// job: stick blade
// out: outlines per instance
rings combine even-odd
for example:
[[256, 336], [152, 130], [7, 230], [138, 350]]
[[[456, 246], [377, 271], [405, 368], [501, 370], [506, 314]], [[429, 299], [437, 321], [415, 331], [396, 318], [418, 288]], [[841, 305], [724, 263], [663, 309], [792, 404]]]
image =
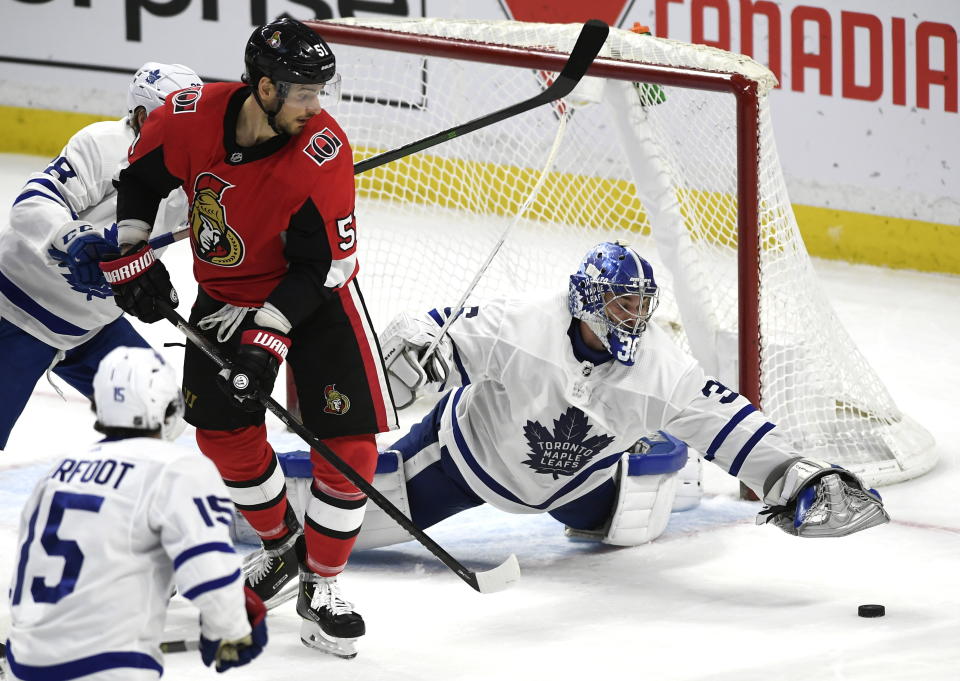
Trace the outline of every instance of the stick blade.
[[521, 576], [519, 563], [515, 554], [511, 554], [503, 563], [490, 570], [475, 573], [476, 582], [475, 589], [481, 593], [492, 593], [504, 590], [519, 582]]
[[571, 80], [576, 84], [585, 74], [602, 47], [609, 33], [609, 26], [601, 20], [591, 19], [586, 22], [581, 30], [570, 56], [559, 77]]

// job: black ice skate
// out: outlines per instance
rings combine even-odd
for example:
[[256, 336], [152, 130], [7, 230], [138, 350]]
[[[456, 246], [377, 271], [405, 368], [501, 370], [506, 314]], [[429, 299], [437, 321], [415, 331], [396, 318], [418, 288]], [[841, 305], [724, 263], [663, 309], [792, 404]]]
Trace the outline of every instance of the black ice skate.
[[268, 610], [296, 597], [300, 562], [305, 559], [305, 540], [302, 534], [294, 533], [274, 542], [264, 541], [263, 549], [255, 554], [243, 567], [247, 585], [260, 596]]
[[304, 570], [300, 577], [300, 586], [296, 612], [303, 618], [301, 625], [301, 640], [305, 645], [349, 660], [357, 655], [355, 644], [356, 639], [365, 633], [365, 625], [361, 616], [353, 610], [353, 605], [342, 597], [336, 577], [326, 578]]

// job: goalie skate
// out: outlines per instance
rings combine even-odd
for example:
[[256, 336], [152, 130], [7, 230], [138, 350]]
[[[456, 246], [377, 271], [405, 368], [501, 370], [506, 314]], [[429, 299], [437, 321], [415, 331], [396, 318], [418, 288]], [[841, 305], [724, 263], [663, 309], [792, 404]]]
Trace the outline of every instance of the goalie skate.
[[327, 578], [310, 573], [301, 575], [297, 612], [303, 619], [301, 626], [301, 640], [304, 645], [345, 659], [350, 659], [357, 656], [356, 639], [365, 633], [365, 625], [361, 616], [353, 610], [353, 605], [342, 597], [335, 577]]

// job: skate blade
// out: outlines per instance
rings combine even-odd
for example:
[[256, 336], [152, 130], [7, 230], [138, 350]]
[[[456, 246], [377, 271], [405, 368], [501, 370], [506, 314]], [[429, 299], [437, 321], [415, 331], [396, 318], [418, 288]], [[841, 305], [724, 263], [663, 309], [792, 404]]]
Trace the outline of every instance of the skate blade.
[[336, 638], [326, 635], [317, 625], [307, 622], [303, 622], [301, 628], [301, 642], [306, 646], [345, 659], [351, 659], [357, 656], [356, 638]]
[[270, 611], [276, 607], [297, 597], [299, 589], [299, 580], [292, 580], [282, 587], [280, 591], [270, 598], [264, 601], [265, 607]]

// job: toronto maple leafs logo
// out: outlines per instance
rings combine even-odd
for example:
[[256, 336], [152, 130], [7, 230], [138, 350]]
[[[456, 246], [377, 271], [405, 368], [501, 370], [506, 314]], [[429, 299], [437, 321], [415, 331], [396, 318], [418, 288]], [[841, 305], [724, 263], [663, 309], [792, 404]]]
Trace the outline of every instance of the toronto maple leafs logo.
[[588, 437], [591, 427], [585, 414], [575, 407], [570, 407], [555, 421], [553, 433], [537, 421], [527, 421], [524, 431], [531, 453], [528, 459], [523, 462], [539, 473], [551, 474], [555, 480], [562, 476], [572, 476], [582, 468], [597, 454], [610, 444], [616, 438], [601, 434]]

